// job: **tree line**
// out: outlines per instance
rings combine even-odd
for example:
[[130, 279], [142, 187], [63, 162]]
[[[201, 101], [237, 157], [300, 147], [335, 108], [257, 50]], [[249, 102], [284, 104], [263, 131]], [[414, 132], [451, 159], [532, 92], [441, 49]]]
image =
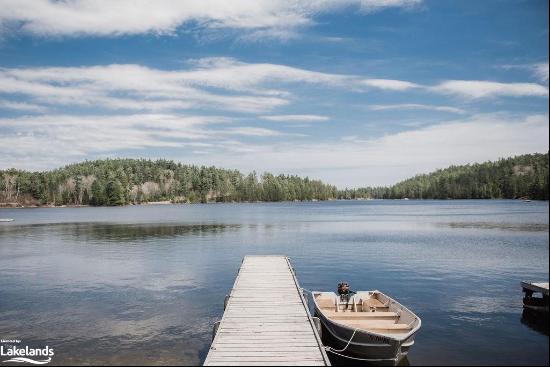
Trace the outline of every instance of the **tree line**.
[[468, 165], [452, 166], [427, 174], [418, 175], [389, 187], [368, 187], [339, 191], [339, 198], [344, 199], [370, 198], [375, 199], [514, 199], [520, 198], [540, 200], [548, 200], [549, 155], [545, 154], [529, 154], [517, 156], [496, 161]]
[[69, 165], [59, 169], [43, 172], [31, 172], [13, 169], [0, 171], [0, 203], [15, 203], [23, 205], [80, 205], [111, 206], [161, 201], [198, 203], [215, 202], [233, 202], [326, 200], [336, 198], [337, 188], [317, 180], [290, 175], [274, 175], [267, 172], [259, 177], [255, 172], [245, 175], [238, 171], [201, 166], [187, 165], [167, 160], [125, 159], [107, 159], [90, 161]]
[[50, 171], [34, 172], [12, 169], [0, 171], [0, 205], [82, 205], [111, 206], [161, 201], [181, 203], [283, 201], [300, 201], [346, 199], [476, 199], [524, 198], [548, 200], [548, 153], [523, 155], [491, 162], [451, 167], [428, 174], [419, 175], [388, 187], [370, 187], [339, 190], [334, 186], [321, 181], [292, 175], [276, 175], [265, 173], [259, 176], [254, 172], [246, 174], [233, 170], [182, 164], [167, 160], [127, 159], [114, 159], [86, 161]]

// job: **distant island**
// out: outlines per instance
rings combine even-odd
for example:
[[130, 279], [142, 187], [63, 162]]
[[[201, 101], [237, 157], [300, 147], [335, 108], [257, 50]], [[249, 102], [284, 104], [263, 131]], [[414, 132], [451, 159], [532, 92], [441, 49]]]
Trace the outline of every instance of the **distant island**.
[[32, 172], [14, 169], [0, 170], [0, 206], [8, 207], [31, 206], [53, 206], [74, 205], [113, 206], [159, 202], [182, 203], [307, 201], [345, 199], [522, 199], [548, 200], [548, 153], [522, 155], [491, 162], [450, 167], [427, 174], [419, 175], [388, 187], [370, 187], [339, 190], [334, 186], [318, 180], [291, 175], [274, 175], [266, 172], [259, 177], [255, 172], [246, 175], [238, 171], [211, 167], [188, 165], [167, 160], [129, 159], [112, 159], [87, 161], [44, 172]]

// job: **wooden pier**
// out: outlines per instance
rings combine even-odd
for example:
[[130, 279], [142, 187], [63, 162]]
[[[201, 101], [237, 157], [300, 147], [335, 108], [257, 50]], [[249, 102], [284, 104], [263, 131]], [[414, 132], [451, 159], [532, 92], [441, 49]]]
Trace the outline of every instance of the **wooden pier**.
[[547, 282], [530, 282], [524, 281], [520, 283], [522, 287], [524, 291], [524, 292], [535, 293], [540, 293], [547, 296], [549, 295], [549, 283]]
[[549, 305], [549, 282], [530, 282], [522, 281], [521, 284], [524, 293], [523, 304], [524, 308], [532, 310], [532, 311], [541, 312], [548, 314], [550, 308]]
[[204, 365], [208, 366], [263, 365], [329, 366], [330, 364], [308, 307], [288, 258], [283, 256], [245, 256], [231, 292], [227, 300], [224, 315], [219, 325]]

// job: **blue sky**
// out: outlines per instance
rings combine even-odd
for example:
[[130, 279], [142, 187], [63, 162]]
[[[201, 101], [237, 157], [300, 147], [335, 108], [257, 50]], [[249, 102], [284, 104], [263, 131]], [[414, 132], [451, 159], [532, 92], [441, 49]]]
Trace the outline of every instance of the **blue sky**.
[[323, 179], [340, 187], [390, 184], [412, 175], [455, 164], [461, 164], [525, 153], [548, 152], [548, 1], [447, 1], [443, 0], [241, 1], [88, 1], [0, 0], [0, 168], [48, 169], [86, 159], [113, 157], [169, 158], [186, 163], [212, 165], [249, 171], [301, 174]]

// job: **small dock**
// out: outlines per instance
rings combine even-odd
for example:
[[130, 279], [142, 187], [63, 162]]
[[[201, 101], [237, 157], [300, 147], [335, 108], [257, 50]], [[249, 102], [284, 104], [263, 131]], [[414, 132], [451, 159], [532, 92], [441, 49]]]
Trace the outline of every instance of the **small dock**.
[[543, 295], [548, 296], [549, 294], [549, 283], [547, 282], [528, 282], [524, 281], [520, 283], [525, 293], [540, 293]]
[[524, 293], [523, 304], [524, 308], [529, 309], [533, 311], [540, 312], [548, 314], [549, 310], [549, 282], [530, 282], [522, 281], [521, 284]]
[[204, 364], [206, 366], [262, 365], [329, 366], [330, 364], [304, 297], [288, 258], [284, 256], [245, 256], [231, 292], [226, 301], [225, 311]]

